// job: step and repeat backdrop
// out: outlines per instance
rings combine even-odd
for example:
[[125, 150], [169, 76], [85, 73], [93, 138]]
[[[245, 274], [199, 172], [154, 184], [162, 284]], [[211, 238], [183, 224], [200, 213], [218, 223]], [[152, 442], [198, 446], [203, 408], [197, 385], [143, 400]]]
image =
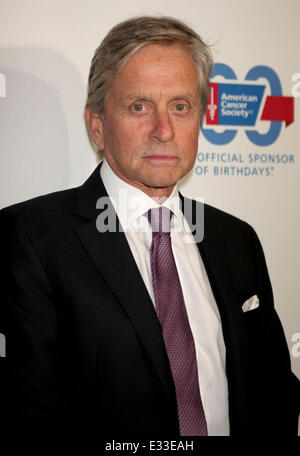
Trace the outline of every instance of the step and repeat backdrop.
[[[299, 272], [300, 244], [299, 240], [300, 224], [299, 199], [300, 155], [300, 2], [296, 0], [244, 0], [216, 0], [212, 2], [197, 0], [151, 0], [110, 1], [106, 0], [34, 0], [10, 1], [0, 0], [0, 208], [42, 194], [78, 185], [84, 181], [97, 164], [96, 154], [89, 141], [84, 120], [84, 106], [90, 61], [96, 48], [109, 29], [119, 21], [142, 14], [163, 14], [173, 16], [186, 21], [211, 45], [216, 63], [211, 78], [211, 93], [207, 113], [201, 129], [198, 154], [193, 170], [181, 183], [182, 192], [188, 196], [203, 197], [206, 202], [245, 220], [254, 227], [263, 245], [274, 293], [276, 308], [282, 322], [288, 343], [294, 372], [300, 378], [300, 314], [299, 309], [300, 287]], [[0, 334], [0, 354], [5, 358], [5, 338]]]

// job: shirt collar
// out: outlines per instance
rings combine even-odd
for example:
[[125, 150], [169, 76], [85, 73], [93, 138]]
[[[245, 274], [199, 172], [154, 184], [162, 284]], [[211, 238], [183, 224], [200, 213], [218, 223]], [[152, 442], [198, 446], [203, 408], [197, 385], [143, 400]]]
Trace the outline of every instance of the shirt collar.
[[[160, 204], [141, 190], [131, 185], [124, 181], [116, 175], [109, 165], [104, 159], [100, 172], [101, 177], [124, 231], [131, 228], [136, 228], [146, 217], [141, 218], [150, 209], [161, 206]], [[184, 223], [183, 214], [181, 210], [181, 201], [179, 195], [177, 184], [176, 184], [171, 194], [163, 203], [163, 205], [169, 208], [175, 216], [172, 218], [171, 227], [179, 231], [187, 232], [187, 224]]]

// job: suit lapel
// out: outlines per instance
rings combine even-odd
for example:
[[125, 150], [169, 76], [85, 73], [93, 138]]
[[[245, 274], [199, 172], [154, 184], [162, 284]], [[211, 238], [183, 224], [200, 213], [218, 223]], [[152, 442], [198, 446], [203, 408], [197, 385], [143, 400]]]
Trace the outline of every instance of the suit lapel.
[[[229, 397], [229, 407], [231, 434], [234, 433], [236, 428], [240, 428], [245, 425], [247, 405], [247, 365], [246, 342], [243, 315], [240, 308], [241, 303], [237, 302], [233, 287], [233, 282], [228, 266], [230, 259], [225, 256], [224, 249], [222, 245], [222, 227], [215, 226], [214, 222], [210, 218], [210, 212], [212, 209], [204, 205], [204, 212], [202, 207], [204, 217], [204, 235], [203, 240], [197, 243], [197, 246], [205, 267], [216, 302], [218, 306], [222, 324], [223, 335], [226, 348], [226, 372], [228, 381]], [[193, 212], [187, 211], [187, 218], [191, 217], [188, 221], [191, 227], [195, 226], [196, 220], [195, 211], [200, 209], [200, 202], [193, 201]], [[180, 195], [182, 200], [184, 211], [184, 205], [187, 200]]]
[[[78, 191], [78, 198], [76, 208], [76, 214], [88, 219], [87, 223], [80, 225], [76, 230], [78, 236], [91, 258], [109, 287], [120, 303], [134, 327], [138, 337], [157, 373], [167, 395], [174, 394], [173, 382], [166, 354], [160, 327], [153, 304], [134, 259], [124, 233], [118, 230], [118, 220], [113, 207], [109, 200], [100, 175], [100, 167], [99, 165], [86, 183]], [[96, 227], [96, 218], [101, 214], [101, 210], [96, 210], [96, 201], [103, 196], [110, 206], [110, 213], [117, 219], [117, 232], [108, 231], [100, 233]], [[106, 205], [105, 212], [109, 213]]]

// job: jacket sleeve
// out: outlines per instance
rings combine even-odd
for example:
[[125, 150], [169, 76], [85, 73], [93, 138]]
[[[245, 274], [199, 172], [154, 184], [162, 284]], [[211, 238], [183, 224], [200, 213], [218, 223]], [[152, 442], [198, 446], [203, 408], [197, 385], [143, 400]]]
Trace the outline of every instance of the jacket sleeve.
[[44, 268], [34, 245], [26, 231], [25, 225], [20, 214], [16, 214], [8, 208], [0, 211], [0, 223], [2, 235], [1, 271], [1, 289], [0, 322], [1, 332], [6, 336], [6, 357], [3, 361], [1, 369], [2, 379], [2, 405], [0, 405], [0, 414], [6, 435], [13, 435], [14, 440], [20, 436], [31, 436], [42, 437], [58, 435], [63, 425], [64, 417], [64, 406], [66, 399], [64, 363], [64, 354], [59, 331], [57, 312], [55, 306], [55, 297], [50, 285]]

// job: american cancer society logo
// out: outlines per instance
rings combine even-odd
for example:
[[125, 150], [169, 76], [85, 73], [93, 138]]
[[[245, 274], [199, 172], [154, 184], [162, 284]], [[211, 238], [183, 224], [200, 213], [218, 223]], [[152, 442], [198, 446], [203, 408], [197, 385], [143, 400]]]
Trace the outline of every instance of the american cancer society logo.
[[[255, 146], [270, 146], [278, 139], [283, 125], [287, 127], [294, 122], [294, 98], [290, 96], [283, 96], [281, 83], [277, 74], [272, 68], [265, 66], [256, 66], [248, 72], [243, 82], [239, 82], [235, 73], [228, 65], [216, 63], [211, 76], [211, 89], [205, 121], [202, 127], [201, 132], [208, 141], [217, 146], [223, 146], [229, 144], [235, 137], [238, 131], [243, 131]], [[199, 152], [197, 158], [199, 163], [195, 170], [196, 174], [201, 175], [209, 174], [210, 170], [214, 175], [273, 176], [276, 164], [294, 164], [294, 154], [279, 154], [265, 153], [265, 149], [259, 148], [257, 153], [243, 154], [229, 153], [228, 149], [209, 153]], [[222, 76], [222, 81], [216, 81], [215, 76]], [[208, 163], [215, 165], [209, 169]]]
[[[266, 146], [270, 145], [278, 139], [283, 121], [287, 127], [294, 121], [294, 98], [289, 96], [283, 96], [281, 83], [277, 74], [272, 68], [265, 66], [257, 66], [251, 69], [247, 74], [243, 82], [239, 82], [235, 73], [228, 65], [217, 62], [211, 75], [211, 90], [206, 117], [206, 124], [203, 129], [203, 133], [207, 140], [214, 144], [219, 145], [228, 144], [235, 136], [238, 130], [232, 127], [256, 127], [258, 122], [270, 121], [270, 125], [269, 130], [265, 133], [259, 133], [259, 131], [245, 130], [250, 141], [259, 146]], [[231, 127], [220, 133], [213, 130], [213, 126]], [[226, 80], [232, 81], [216, 82], [213, 79], [217, 76], [221, 76]], [[254, 83], [257, 79], [260, 83]], [[258, 120], [259, 111], [261, 114]]]
[[[235, 84], [223, 83], [211, 83], [211, 92], [207, 111], [206, 120], [207, 125], [247, 126], [255, 126], [257, 119], [258, 112], [260, 107], [265, 89], [264, 85]], [[288, 127], [294, 120], [294, 101], [293, 97], [274, 96], [267, 96], [265, 102], [260, 120], [263, 121], [284, 121]]]

